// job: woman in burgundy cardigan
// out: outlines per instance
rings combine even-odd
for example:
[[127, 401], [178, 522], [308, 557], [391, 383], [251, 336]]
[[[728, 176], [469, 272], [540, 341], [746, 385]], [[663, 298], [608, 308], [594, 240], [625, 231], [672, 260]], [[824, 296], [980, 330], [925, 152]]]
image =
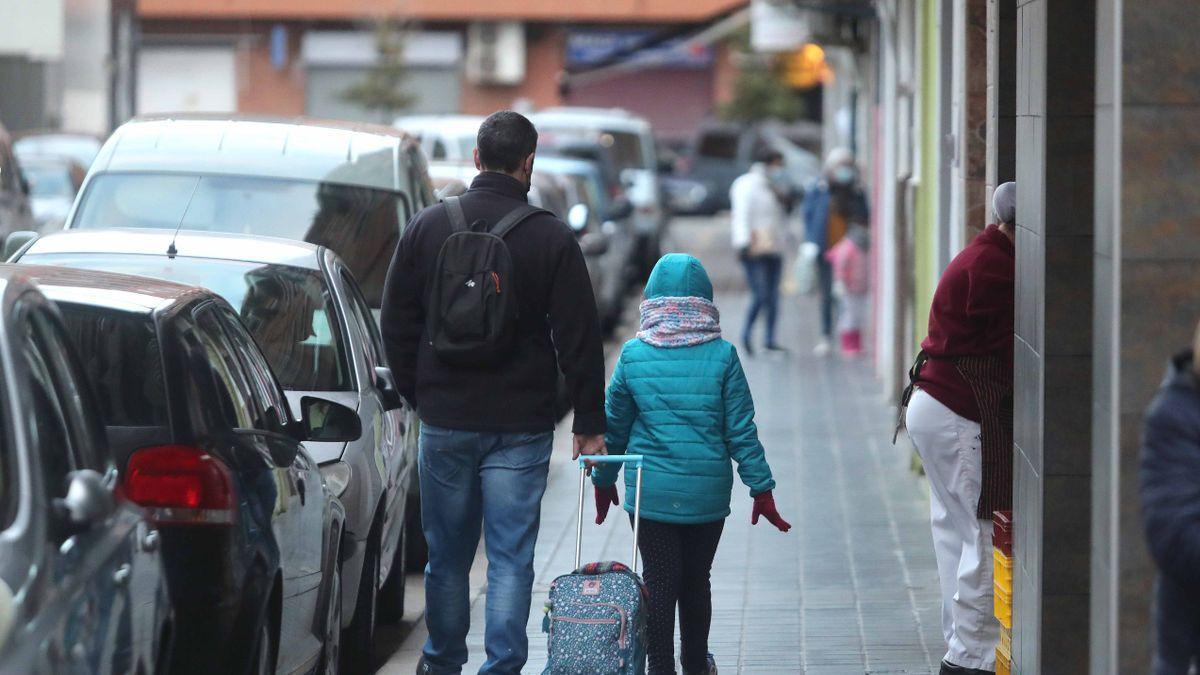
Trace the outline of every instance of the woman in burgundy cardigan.
[[931, 490], [931, 521], [943, 601], [942, 622], [948, 649], [940, 673], [992, 673], [1000, 628], [993, 614], [991, 512], [1011, 509], [1012, 475], [1012, 385], [1014, 320], [1015, 206], [1016, 184], [1009, 182], [997, 188], [992, 204], [1000, 225], [991, 225], [951, 261], [938, 284], [931, 306], [928, 333], [912, 377], [915, 388], [908, 406], [905, 425], [922, 459]]

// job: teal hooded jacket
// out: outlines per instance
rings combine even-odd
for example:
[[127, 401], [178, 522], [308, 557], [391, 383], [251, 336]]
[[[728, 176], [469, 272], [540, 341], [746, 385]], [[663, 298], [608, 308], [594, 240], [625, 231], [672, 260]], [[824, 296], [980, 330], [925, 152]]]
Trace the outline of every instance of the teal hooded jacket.
[[[624, 345], [607, 391], [606, 411], [608, 423], [606, 441], [609, 454], [644, 454], [641, 514], [646, 520], [686, 524], [721, 520], [729, 515], [734, 463], [751, 497], [773, 489], [775, 484], [755, 427], [753, 401], [735, 346], [720, 338], [689, 346], [659, 347], [635, 337]], [[690, 296], [713, 300], [712, 284], [700, 261], [689, 255], [671, 254], [659, 259], [648, 281], [645, 294], [647, 300]], [[593, 483], [600, 488], [614, 484], [620, 465], [599, 465], [593, 473]], [[634, 472], [627, 472], [624, 510], [634, 512]]]

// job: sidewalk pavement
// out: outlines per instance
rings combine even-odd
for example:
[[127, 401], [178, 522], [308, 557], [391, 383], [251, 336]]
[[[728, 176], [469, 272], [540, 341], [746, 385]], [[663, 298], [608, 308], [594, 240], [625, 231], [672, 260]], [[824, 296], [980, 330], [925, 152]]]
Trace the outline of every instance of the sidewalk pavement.
[[[934, 673], [945, 648], [940, 629], [940, 602], [928, 518], [928, 499], [924, 482], [909, 470], [910, 445], [890, 446], [893, 412], [884, 405], [865, 358], [813, 357], [817, 311], [812, 299], [784, 298], [779, 329], [782, 343], [793, 350], [788, 359], [742, 358], [756, 404], [760, 435], [777, 481], [776, 503], [794, 529], [784, 535], [765, 522], [750, 526], [751, 501], [744, 486], [735, 484], [732, 508], [713, 568], [714, 610], [710, 646], [722, 673], [803, 674]], [[570, 455], [569, 423], [559, 428], [535, 559], [536, 577], [529, 623], [530, 657], [524, 673], [540, 673], [545, 664], [546, 638], [541, 632], [542, 607], [551, 580], [573, 568], [578, 479]], [[746, 297], [728, 253], [709, 243], [723, 240], [725, 228], [710, 224], [680, 237], [713, 273], [727, 338], [740, 335]], [[602, 527], [593, 525], [594, 504], [587, 494], [583, 560], [628, 560], [632, 537], [627, 519], [610, 517]], [[378, 673], [408, 675], [414, 672], [426, 634], [421, 621]], [[478, 574], [469, 643], [471, 658], [463, 673], [476, 673], [483, 660], [483, 577]], [[485, 563], [481, 550], [476, 562], [479, 571]]]

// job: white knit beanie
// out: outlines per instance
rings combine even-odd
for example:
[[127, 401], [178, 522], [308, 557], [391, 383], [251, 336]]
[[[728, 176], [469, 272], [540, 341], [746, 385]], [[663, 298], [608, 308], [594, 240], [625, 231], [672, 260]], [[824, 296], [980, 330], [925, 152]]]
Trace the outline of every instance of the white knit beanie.
[[1016, 207], [1016, 183], [1011, 181], [1002, 184], [996, 188], [993, 197], [993, 209], [995, 216], [999, 222], [1011, 225], [1015, 223]]

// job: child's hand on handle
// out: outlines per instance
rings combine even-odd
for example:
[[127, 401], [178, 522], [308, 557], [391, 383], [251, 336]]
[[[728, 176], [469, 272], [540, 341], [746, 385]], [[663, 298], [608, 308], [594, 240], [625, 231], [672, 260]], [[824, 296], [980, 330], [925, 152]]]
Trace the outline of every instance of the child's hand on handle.
[[595, 487], [594, 490], [597, 514], [595, 521], [597, 525], [602, 524], [606, 519], [610, 506], [615, 505], [619, 505], [619, 498], [617, 489], [615, 484], [607, 487]]
[[754, 497], [754, 501], [752, 513], [752, 524], [757, 524], [760, 516], [764, 517], [773, 525], [782, 532], [788, 532], [792, 526], [781, 517], [776, 507], [771, 491], [766, 491]]

